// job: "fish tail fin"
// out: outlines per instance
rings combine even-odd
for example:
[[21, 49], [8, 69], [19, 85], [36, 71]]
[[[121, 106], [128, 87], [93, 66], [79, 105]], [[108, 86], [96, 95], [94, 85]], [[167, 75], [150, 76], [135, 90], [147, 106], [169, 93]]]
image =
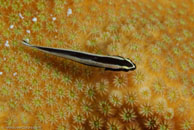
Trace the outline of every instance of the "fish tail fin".
[[26, 40], [22, 40], [22, 44], [30, 47], [33, 47], [33, 45], [32, 45], [28, 42]]

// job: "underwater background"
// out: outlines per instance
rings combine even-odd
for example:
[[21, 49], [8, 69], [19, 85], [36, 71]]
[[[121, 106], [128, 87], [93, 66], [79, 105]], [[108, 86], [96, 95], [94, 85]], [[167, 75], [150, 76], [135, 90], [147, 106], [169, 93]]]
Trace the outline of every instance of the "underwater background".
[[[60, 130], [161, 130], [194, 130], [194, 0], [0, 0], [0, 130], [15, 129]], [[31, 44], [52, 47], [78, 50], [97, 54], [110, 55], [117, 55], [130, 58], [136, 65], [138, 69], [128, 72], [113, 72], [98, 68], [86, 66], [72, 61], [47, 54], [38, 51], [24, 46], [20, 43], [24, 39], [28, 39]]]

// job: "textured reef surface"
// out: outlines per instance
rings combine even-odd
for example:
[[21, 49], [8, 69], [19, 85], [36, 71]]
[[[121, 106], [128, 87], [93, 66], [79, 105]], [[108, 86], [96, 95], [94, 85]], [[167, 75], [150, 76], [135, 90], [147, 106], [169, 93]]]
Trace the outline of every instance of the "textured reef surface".
[[[0, 0], [0, 129], [4, 130], [9, 129], [19, 129], [68, 130], [101, 130], [167, 130], [194, 130], [194, 8], [194, 0]], [[98, 68], [86, 66], [61, 58], [43, 53], [20, 44], [22, 39], [28, 39], [30, 43], [43, 46], [61, 48], [65, 48], [107, 55], [118, 55], [129, 58], [136, 63], [137, 67], [136, 71], [126, 72], [113, 72]]]

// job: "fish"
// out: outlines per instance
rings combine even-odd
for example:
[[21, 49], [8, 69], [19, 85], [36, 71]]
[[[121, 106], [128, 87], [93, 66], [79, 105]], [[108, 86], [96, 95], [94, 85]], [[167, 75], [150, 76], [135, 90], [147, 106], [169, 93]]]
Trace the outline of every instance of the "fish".
[[100, 68], [104, 68], [107, 71], [122, 71], [126, 72], [131, 71], [136, 69], [136, 64], [132, 62], [133, 61], [128, 58], [126, 58], [119, 56], [103, 55], [90, 53], [81, 51], [73, 50], [69, 49], [55, 48], [40, 46], [33, 45], [26, 41], [27, 40], [22, 40], [22, 44], [26, 46], [34, 48], [46, 53], [61, 57], [86, 65]]

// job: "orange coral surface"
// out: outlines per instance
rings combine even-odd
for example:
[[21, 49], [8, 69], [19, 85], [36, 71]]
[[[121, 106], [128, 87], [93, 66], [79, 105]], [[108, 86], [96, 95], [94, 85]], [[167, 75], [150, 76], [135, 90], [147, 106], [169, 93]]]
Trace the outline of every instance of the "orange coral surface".
[[[194, 0], [0, 0], [0, 129], [4, 130], [9, 129], [32, 129], [55, 130], [85, 130], [96, 129], [123, 130], [145, 130], [149, 129], [168, 130], [190, 130], [194, 129], [193, 123], [194, 117]], [[31, 44], [52, 47], [65, 48], [107, 55], [118, 55], [132, 59], [137, 64], [137, 70], [129, 72], [113, 72], [102, 69], [86, 66], [61, 58], [43, 53], [20, 44], [22, 39], [29, 39]]]

